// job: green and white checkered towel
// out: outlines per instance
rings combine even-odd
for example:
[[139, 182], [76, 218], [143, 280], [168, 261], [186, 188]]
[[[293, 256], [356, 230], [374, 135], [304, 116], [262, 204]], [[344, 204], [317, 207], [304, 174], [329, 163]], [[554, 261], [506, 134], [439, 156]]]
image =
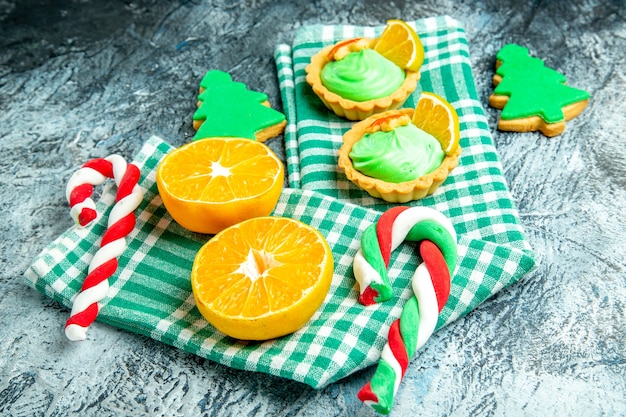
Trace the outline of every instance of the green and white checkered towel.
[[[333, 119], [320, 106], [311, 114], [300, 108], [315, 107], [303, 84], [304, 51], [310, 54], [317, 46], [294, 53], [296, 84], [290, 68], [291, 55], [281, 46], [277, 55], [282, 90], [289, 124], [286, 133], [291, 187], [283, 191], [273, 215], [298, 219], [320, 230], [333, 250], [335, 269], [332, 285], [324, 303], [305, 327], [291, 335], [261, 343], [244, 343], [223, 335], [206, 322], [195, 307], [190, 284], [190, 271], [196, 252], [210, 236], [189, 232], [173, 221], [162, 204], [155, 182], [156, 168], [162, 157], [173, 148], [158, 137], [151, 137], [134, 160], [141, 170], [140, 185], [146, 190], [144, 200], [137, 210], [137, 227], [128, 238], [128, 247], [120, 258], [118, 272], [110, 279], [111, 289], [102, 302], [98, 322], [135, 332], [234, 368], [262, 372], [295, 380], [319, 388], [376, 363], [386, 340], [389, 324], [399, 316], [404, 302], [411, 296], [410, 279], [419, 262], [411, 244], [402, 245], [393, 255], [389, 274], [394, 290], [393, 300], [366, 308], [358, 303], [358, 287], [352, 273], [353, 257], [359, 247], [361, 233], [380, 216], [381, 204], [365, 197], [349, 198], [355, 190], [337, 187], [342, 193], [332, 197], [332, 183], [321, 193], [308, 189], [315, 183], [306, 172], [307, 161], [320, 149], [334, 149], [335, 144], [327, 144], [330, 129], [335, 136], [348, 127], [348, 122], [335, 119], [319, 128], [317, 119], [300, 117], [312, 114]], [[490, 296], [519, 279], [535, 265], [533, 255], [518, 223], [517, 213], [508, 192], [478, 103], [462, 115], [464, 158], [452, 188], [447, 187], [435, 197], [422, 200], [422, 204], [433, 206], [449, 216], [459, 236], [459, 266], [451, 286], [451, 295], [439, 318], [439, 328], [466, 314]], [[41, 252], [25, 274], [28, 284], [69, 308], [80, 288], [106, 226], [107, 216], [114, 204], [115, 188], [108, 186], [96, 206], [101, 217], [87, 228], [70, 228]], [[298, 47], [313, 33], [335, 32], [332, 27], [304, 27], [296, 37]], [[436, 24], [451, 23], [449, 18], [416, 22], [421, 35]], [[451, 63], [457, 61], [455, 51], [439, 51], [437, 56]], [[434, 59], [428, 49], [433, 43], [424, 36], [428, 59]], [[335, 165], [328, 162], [326, 170], [336, 176]], [[346, 200], [371, 204], [375, 210]], [[462, 39], [462, 30], [455, 29], [457, 39]], [[439, 26], [433, 33], [449, 33]], [[302, 171], [302, 189], [296, 189]], [[454, 84], [457, 89], [474, 87]]]

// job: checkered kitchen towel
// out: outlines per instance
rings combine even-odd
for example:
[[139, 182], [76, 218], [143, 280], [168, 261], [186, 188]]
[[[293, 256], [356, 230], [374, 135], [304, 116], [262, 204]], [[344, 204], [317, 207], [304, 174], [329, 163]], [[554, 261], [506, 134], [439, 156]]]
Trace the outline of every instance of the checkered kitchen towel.
[[[157, 137], [151, 137], [133, 161], [141, 168], [140, 184], [145, 190], [144, 200], [136, 211], [138, 226], [128, 238], [128, 247], [120, 258], [118, 271], [110, 280], [111, 288], [102, 305], [97, 321], [135, 332], [231, 367], [267, 373], [299, 381], [318, 388], [375, 363], [379, 358], [391, 322], [399, 316], [404, 302], [411, 296], [410, 279], [419, 262], [412, 244], [402, 245], [392, 256], [390, 275], [394, 289], [394, 299], [375, 306], [365, 307], [358, 303], [358, 287], [352, 274], [352, 263], [362, 232], [379, 217], [379, 212], [341, 201], [312, 191], [289, 189], [283, 191], [274, 214], [298, 219], [320, 230], [326, 238], [333, 252], [335, 268], [332, 284], [324, 303], [305, 327], [291, 335], [262, 343], [244, 343], [223, 335], [206, 322], [195, 307], [190, 284], [190, 271], [196, 252], [210, 236], [189, 232], [173, 221], [162, 204], [155, 182], [156, 165], [172, 147]], [[532, 256], [512, 247], [474, 239], [460, 231], [458, 271], [452, 282], [451, 296], [440, 316], [438, 328], [467, 313], [492, 294], [518, 279], [533, 266]], [[87, 228], [70, 228], [43, 250], [26, 273], [28, 284], [69, 308], [79, 290], [106, 226], [107, 216], [114, 204], [115, 185], [106, 188], [97, 206], [100, 218]]]

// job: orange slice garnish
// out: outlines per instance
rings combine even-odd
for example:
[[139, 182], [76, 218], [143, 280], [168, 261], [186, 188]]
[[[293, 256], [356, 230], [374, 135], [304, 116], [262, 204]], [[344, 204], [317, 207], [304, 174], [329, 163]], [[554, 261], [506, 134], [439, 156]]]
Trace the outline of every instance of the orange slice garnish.
[[374, 49], [382, 55], [402, 68], [418, 72], [424, 60], [424, 51], [423, 46], [419, 37], [413, 28], [403, 21], [398, 19], [393, 19], [388, 21], [386, 26], [382, 34], [378, 40]]
[[334, 45], [332, 49], [327, 53], [328, 60], [332, 61], [337, 59], [335, 56], [338, 51], [342, 48], [349, 46], [349, 45], [358, 43], [362, 38], [358, 37], [360, 38], [355, 38], [342, 41], [341, 41]]
[[404, 114], [405, 113], [397, 112], [379, 118], [375, 120], [371, 123], [367, 129], [367, 132], [371, 133], [379, 130], [387, 132], [392, 130], [400, 126], [404, 126], [411, 123], [411, 118]]
[[455, 152], [459, 145], [460, 135], [460, 126], [457, 113], [453, 106], [443, 98], [436, 94], [429, 92], [422, 92], [414, 112], [412, 119], [412, 123], [422, 130], [434, 136], [440, 143], [446, 155], [451, 155]]

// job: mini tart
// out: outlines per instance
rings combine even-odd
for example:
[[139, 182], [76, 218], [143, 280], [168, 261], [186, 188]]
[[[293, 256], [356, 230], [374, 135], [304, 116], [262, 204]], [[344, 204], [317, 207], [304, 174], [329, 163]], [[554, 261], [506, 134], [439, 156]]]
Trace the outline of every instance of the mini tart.
[[[388, 96], [361, 102], [350, 100], [342, 97], [337, 94], [330, 91], [322, 84], [321, 77], [321, 72], [325, 65], [331, 61], [328, 56], [331, 51], [338, 44], [330, 45], [321, 50], [311, 58], [311, 62], [305, 69], [307, 74], [306, 80], [311, 86], [315, 93], [325, 105], [337, 115], [352, 120], [363, 120], [375, 114], [389, 110], [399, 108], [416, 88], [421, 73], [405, 69], [405, 79], [398, 89]], [[367, 48], [373, 48], [377, 39], [362, 38], [361, 40]]]
[[458, 160], [462, 150], [460, 145], [452, 155], [446, 155], [439, 167], [430, 173], [410, 181], [395, 183], [388, 182], [364, 175], [355, 168], [349, 155], [355, 143], [365, 135], [369, 126], [376, 120], [397, 113], [405, 114], [412, 118], [414, 109], [408, 109], [393, 110], [372, 116], [355, 124], [343, 137], [343, 144], [339, 151], [338, 166], [343, 169], [348, 179], [374, 197], [393, 203], [405, 203], [413, 200], [417, 200], [434, 193], [439, 186], [445, 181], [449, 174], [458, 164]]

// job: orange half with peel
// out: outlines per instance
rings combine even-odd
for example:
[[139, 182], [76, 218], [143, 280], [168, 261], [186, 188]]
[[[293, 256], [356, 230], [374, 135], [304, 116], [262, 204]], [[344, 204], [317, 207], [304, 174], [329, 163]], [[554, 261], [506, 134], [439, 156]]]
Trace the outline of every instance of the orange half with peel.
[[374, 48], [380, 54], [402, 68], [418, 72], [424, 60], [424, 51], [422, 43], [419, 37], [413, 28], [404, 21], [397, 19], [393, 19], [388, 21], [386, 26], [381, 35], [378, 39]]
[[268, 340], [292, 333], [304, 326], [324, 301], [331, 284], [334, 267], [334, 263], [331, 250], [322, 234], [311, 226], [294, 219], [278, 217], [262, 217], [248, 220], [223, 230], [207, 242], [197, 253], [191, 273], [191, 284], [197, 307], [205, 319], [222, 333], [241, 340]]
[[253, 217], [268, 216], [274, 209], [280, 196], [284, 180], [284, 171], [283, 164], [270, 148], [262, 143], [243, 138], [207, 138], [192, 142], [172, 151], [165, 156], [157, 168], [156, 181], [163, 203], [173, 219], [186, 229], [199, 233], [214, 234], [232, 225]]

